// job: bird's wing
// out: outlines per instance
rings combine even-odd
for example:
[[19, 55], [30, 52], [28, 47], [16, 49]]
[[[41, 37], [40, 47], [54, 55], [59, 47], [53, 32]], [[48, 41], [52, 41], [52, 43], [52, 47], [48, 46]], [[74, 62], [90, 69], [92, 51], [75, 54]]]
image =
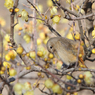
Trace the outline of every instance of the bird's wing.
[[73, 55], [77, 56], [78, 48], [77, 49], [78, 45], [75, 41], [65, 38], [60, 38], [59, 40], [59, 44], [60, 42], [63, 48], [64, 47], [68, 52], [69, 54], [70, 52], [73, 53]]

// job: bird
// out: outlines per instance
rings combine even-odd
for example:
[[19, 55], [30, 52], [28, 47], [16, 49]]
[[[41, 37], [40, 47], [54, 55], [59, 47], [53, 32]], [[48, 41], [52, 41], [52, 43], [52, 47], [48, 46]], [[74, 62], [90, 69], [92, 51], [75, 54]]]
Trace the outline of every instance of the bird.
[[84, 55], [84, 49], [81, 45], [79, 45], [78, 41], [71, 40], [67, 38], [63, 37], [54, 37], [50, 38], [47, 42], [46, 47], [47, 45], [47, 50], [54, 55], [54, 57], [60, 58], [61, 59], [63, 63], [66, 63], [64, 64], [68, 67], [71, 66], [77, 62], [77, 59], [79, 59], [79, 60], [84, 66], [83, 58], [78, 57], [78, 47], [80, 46], [79, 55], [80, 53], [83, 57]]

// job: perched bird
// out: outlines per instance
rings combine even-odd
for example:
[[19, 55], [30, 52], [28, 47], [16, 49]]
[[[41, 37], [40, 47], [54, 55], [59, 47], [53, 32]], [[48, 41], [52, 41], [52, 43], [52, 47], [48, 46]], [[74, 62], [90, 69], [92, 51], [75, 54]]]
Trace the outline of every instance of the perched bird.
[[[49, 39], [47, 43], [47, 48], [50, 53], [54, 54], [55, 57], [59, 57], [63, 62], [64, 63], [68, 66], [73, 64], [77, 62], [78, 55], [78, 51], [79, 43], [73, 40], [68, 39], [64, 37], [54, 37], [50, 39]], [[85, 55], [84, 54], [84, 50], [82, 46], [80, 44], [80, 49], [79, 54]], [[81, 58], [79, 58], [80, 62], [81, 60]], [[81, 63], [83, 64], [85, 63]], [[83, 62], [83, 59], [82, 61]]]

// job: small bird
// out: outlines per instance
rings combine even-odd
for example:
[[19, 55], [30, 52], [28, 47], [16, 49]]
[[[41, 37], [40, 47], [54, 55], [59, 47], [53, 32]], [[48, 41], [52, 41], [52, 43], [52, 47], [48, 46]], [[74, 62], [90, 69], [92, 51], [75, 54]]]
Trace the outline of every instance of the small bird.
[[[68, 66], [72, 66], [71, 65], [76, 63], [77, 61], [78, 55], [78, 51], [79, 43], [76, 41], [68, 39], [64, 37], [52, 37], [54, 38], [50, 38], [47, 43], [47, 48], [50, 53], [54, 54], [54, 56], [58, 58], [59, 57], [63, 62], [64, 63]], [[82, 46], [80, 44], [80, 49], [79, 54], [85, 55], [84, 54], [84, 50]], [[80, 62], [81, 60], [80, 59], [82, 58], [79, 58]], [[83, 60], [82, 63], [83, 64], [84, 64]]]

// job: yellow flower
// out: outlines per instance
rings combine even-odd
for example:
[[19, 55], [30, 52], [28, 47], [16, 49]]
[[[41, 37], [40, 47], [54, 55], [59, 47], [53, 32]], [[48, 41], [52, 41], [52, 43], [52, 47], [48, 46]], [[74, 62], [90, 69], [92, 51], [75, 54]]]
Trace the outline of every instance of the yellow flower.
[[95, 54], [95, 48], [93, 48], [92, 51], [93, 54]]
[[66, 37], [69, 39], [73, 40], [73, 35], [69, 32]]
[[53, 6], [53, 4], [51, 0], [47, 0], [47, 4], [49, 7]]
[[55, 15], [57, 12], [57, 8], [54, 6], [53, 6], [50, 11], [51, 15]]
[[21, 13], [23, 21], [24, 20], [28, 20], [28, 12], [27, 11], [23, 9]]
[[10, 68], [11, 66], [11, 64], [5, 61], [3, 63], [4, 68], [5, 67]]
[[5, 37], [4, 37], [7, 42], [10, 42], [10, 36], [7, 34], [6, 33]]
[[55, 23], [58, 24], [60, 20], [60, 17], [57, 15], [55, 15], [52, 20], [54, 24]]
[[94, 39], [95, 37], [95, 28], [92, 32], [92, 35]]
[[4, 6], [8, 9], [12, 8], [14, 4], [13, 0], [5, 0]]
[[75, 39], [78, 40], [80, 39], [80, 34], [77, 32], [75, 36]]
[[63, 23], [68, 23], [70, 21], [64, 18], [60, 21]]
[[38, 8], [37, 8], [42, 14], [43, 10], [43, 6], [42, 5], [38, 5]]
[[0, 17], [0, 23], [2, 27], [4, 27], [6, 23], [4, 19]]

